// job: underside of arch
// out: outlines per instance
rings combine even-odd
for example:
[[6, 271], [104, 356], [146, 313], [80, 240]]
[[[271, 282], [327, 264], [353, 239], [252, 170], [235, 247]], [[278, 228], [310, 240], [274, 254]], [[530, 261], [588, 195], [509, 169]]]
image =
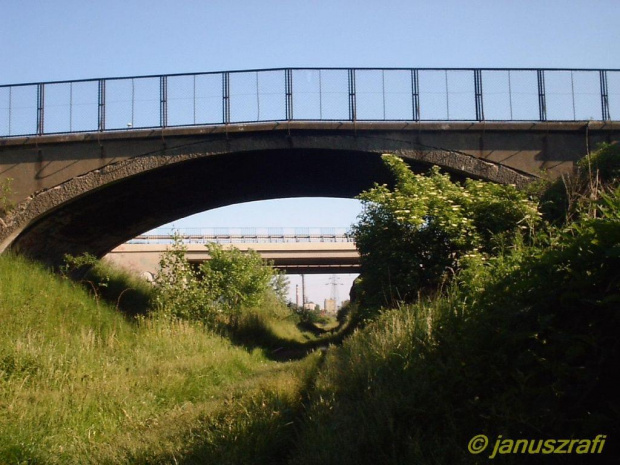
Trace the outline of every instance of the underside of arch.
[[[15, 211], [5, 224], [2, 240], [5, 247], [51, 265], [59, 265], [65, 253], [76, 254], [87, 252], [100, 256], [139, 234], [176, 219], [210, 209], [250, 201], [298, 197], [331, 197], [352, 198], [375, 183], [390, 183], [391, 179], [380, 158], [382, 150], [364, 151], [325, 147], [287, 147], [263, 145], [260, 149], [212, 153], [195, 149], [135, 157], [85, 174], [53, 188], [34, 194]], [[419, 173], [436, 163], [457, 176], [484, 178], [500, 182], [519, 184], [527, 182], [528, 177], [509, 168], [466, 155], [452, 152], [395, 148], [391, 152], [400, 155]]]

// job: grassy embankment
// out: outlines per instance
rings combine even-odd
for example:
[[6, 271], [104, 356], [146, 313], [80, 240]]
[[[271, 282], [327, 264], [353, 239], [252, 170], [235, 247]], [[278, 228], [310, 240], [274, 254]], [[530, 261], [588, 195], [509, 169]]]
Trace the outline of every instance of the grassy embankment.
[[[290, 464], [451, 464], [488, 463], [496, 439], [593, 439], [599, 434], [607, 437], [602, 454], [544, 454], [514, 453], [495, 458], [502, 463], [617, 463], [620, 452], [620, 404], [615, 376], [620, 360], [620, 147], [608, 146], [597, 155], [581, 162], [579, 173], [569, 180], [559, 180], [541, 192], [541, 207], [547, 223], [532, 244], [517, 240], [507, 244], [491, 258], [474, 258], [441, 295], [388, 311], [329, 353], [319, 372]], [[468, 441], [480, 433], [489, 436], [490, 448], [478, 456], [468, 452]]]
[[[481, 433], [488, 436], [492, 445], [499, 435], [513, 439], [593, 439], [601, 433], [608, 437], [604, 456], [545, 456], [546, 463], [612, 463], [619, 446], [614, 439], [620, 437], [620, 404], [614, 377], [619, 365], [620, 295], [620, 223], [608, 223], [546, 251], [516, 252], [478, 269], [470, 270], [444, 297], [386, 312], [376, 321], [344, 342], [343, 346], [330, 351], [318, 375], [291, 464], [365, 464], [388, 463], [450, 464], [487, 463], [491, 449], [477, 457], [467, 451], [468, 440]], [[536, 463], [533, 456], [518, 454], [499, 457], [503, 463]]]
[[[607, 436], [604, 455], [502, 455], [501, 463], [569, 463], [612, 463], [620, 435], [619, 402], [613, 378], [620, 362], [618, 338], [620, 327], [620, 189], [590, 203], [567, 221], [548, 229], [532, 245], [513, 241], [491, 259], [471, 262], [439, 296], [388, 311], [321, 357], [317, 353], [300, 362], [272, 363], [261, 349], [242, 349], [194, 324], [144, 318], [131, 323], [112, 308], [96, 302], [71, 283], [59, 280], [19, 259], [0, 257], [0, 405], [0, 462], [91, 463], [378, 464], [451, 464], [488, 463], [490, 451], [474, 456], [467, 451], [469, 439], [485, 433], [493, 443], [498, 436], [515, 439], [592, 439], [601, 433]], [[272, 330], [269, 337], [259, 328], [271, 326], [268, 316], [248, 316], [249, 339], [270, 345], [289, 330]], [[562, 212], [579, 198], [560, 196], [551, 207]], [[287, 338], [301, 344], [305, 338], [292, 334]]]
[[[160, 320], [151, 318], [129, 319], [102, 301], [98, 302], [80, 286], [52, 275], [48, 272], [19, 258], [4, 255], [0, 259], [0, 457], [0, 463], [126, 463], [183, 461], [201, 463], [212, 460], [222, 463], [268, 463], [288, 448], [282, 442], [293, 436], [284, 433], [290, 426], [318, 357], [314, 356], [300, 362], [278, 363], [270, 361], [260, 349], [249, 351], [233, 346], [226, 338], [210, 333], [198, 324]], [[125, 292], [120, 300], [130, 299], [131, 290]]]

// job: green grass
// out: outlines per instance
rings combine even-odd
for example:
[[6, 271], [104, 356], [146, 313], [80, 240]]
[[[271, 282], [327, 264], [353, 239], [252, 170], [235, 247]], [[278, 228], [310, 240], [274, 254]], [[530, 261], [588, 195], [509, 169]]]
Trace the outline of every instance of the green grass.
[[269, 298], [259, 307], [245, 310], [239, 319], [236, 328], [227, 328], [226, 332], [235, 343], [250, 349], [258, 347], [265, 349], [267, 355], [271, 358], [277, 360], [285, 360], [300, 359], [313, 350], [335, 344], [339, 344], [348, 334], [350, 329], [347, 324], [340, 326], [336, 320], [326, 320], [326, 329], [319, 323], [312, 323], [301, 319], [299, 315], [292, 313], [290, 309], [273, 297]]
[[[148, 316], [133, 318], [131, 308], [120, 311], [125, 287], [139, 288], [118, 276], [116, 291], [96, 300], [84, 288], [17, 257], [0, 257], [0, 463], [98, 464], [102, 463], [267, 464], [453, 464], [488, 463], [488, 457], [468, 454], [468, 440], [483, 433], [492, 438], [592, 438], [600, 433], [608, 436], [607, 455], [595, 457], [595, 463], [608, 463], [618, 446], [620, 409], [614, 377], [620, 362], [618, 335], [620, 331], [620, 194], [617, 190], [597, 218], [582, 218], [535, 246], [516, 241], [495, 258], [472, 260], [440, 296], [388, 311], [362, 329], [344, 328], [337, 334], [322, 337], [299, 331], [297, 320], [273, 303], [247, 312], [239, 320], [231, 338], [211, 333], [201, 324]], [[305, 355], [310, 348], [344, 339], [343, 343], [295, 362], [272, 362], [279, 348]], [[588, 463], [585, 457], [542, 457], [549, 463]], [[497, 459], [506, 464], [532, 463], [518, 454]], [[136, 307], [147, 308], [149, 287], [135, 291], [140, 296]]]
[[[128, 463], [182, 459], [202, 463], [230, 447], [228, 435], [222, 433], [223, 428], [243, 429], [243, 421], [256, 403], [281, 404], [291, 410], [299, 401], [309, 367], [316, 363], [316, 356], [298, 364], [270, 362], [260, 349], [249, 351], [234, 346], [226, 339], [208, 332], [199, 324], [143, 318], [130, 320], [102, 301], [97, 302], [81, 287], [69, 281], [56, 278], [47, 271], [22, 259], [4, 255], [0, 257], [0, 443], [0, 463]], [[262, 421], [278, 426], [272, 410]], [[280, 440], [265, 429], [266, 442]]]
[[468, 442], [474, 437], [485, 433], [493, 444], [500, 434], [505, 439], [591, 439], [601, 434], [610, 439], [601, 455], [564, 454], [537, 456], [514, 454], [495, 458], [504, 464], [543, 463], [617, 463], [620, 456], [620, 399], [615, 375], [620, 363], [620, 195], [618, 184], [620, 155], [619, 147], [607, 145], [595, 156], [580, 161], [576, 175], [548, 187], [538, 186], [546, 222], [531, 240], [499, 241], [491, 256], [469, 256], [450, 284], [438, 292], [407, 306], [387, 311], [330, 352], [318, 372], [289, 464], [451, 464], [489, 463], [490, 450], [475, 456], [468, 452]]
[[[452, 464], [487, 463], [488, 456], [474, 457], [467, 450], [468, 440], [481, 433], [490, 436], [492, 443], [499, 434], [506, 438], [591, 438], [604, 433], [610, 438], [620, 436], [620, 405], [613, 376], [620, 362], [618, 335], [620, 331], [620, 253], [620, 222], [604, 219], [579, 224], [574, 230], [561, 234], [554, 246], [518, 248], [488, 263], [473, 264], [443, 296], [388, 312], [329, 353], [318, 375], [290, 464]], [[582, 456], [547, 456], [547, 463], [592, 463]], [[594, 463], [610, 463], [620, 447], [611, 440], [603, 456], [594, 457]], [[519, 454], [500, 457], [502, 463], [531, 463]]]
[[121, 268], [115, 266], [110, 262], [104, 260], [97, 263], [93, 268], [89, 270], [82, 282], [87, 288], [91, 292], [95, 287], [100, 298], [130, 318], [139, 315], [146, 315], [150, 310], [153, 305], [154, 292], [153, 291], [153, 284], [134, 274]]

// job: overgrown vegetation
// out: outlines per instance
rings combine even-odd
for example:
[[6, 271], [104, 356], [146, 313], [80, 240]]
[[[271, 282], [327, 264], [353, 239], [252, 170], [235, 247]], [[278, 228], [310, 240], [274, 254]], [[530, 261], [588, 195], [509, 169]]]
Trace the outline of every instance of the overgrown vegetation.
[[492, 256], [505, 244], [513, 242], [517, 237], [530, 241], [540, 220], [536, 202], [529, 200], [525, 194], [512, 186], [506, 186], [480, 181], [469, 180], [462, 184], [452, 182], [447, 174], [442, 174], [436, 166], [426, 175], [414, 175], [402, 160], [394, 156], [384, 154], [383, 159], [397, 181], [392, 191], [386, 186], [377, 186], [361, 195], [363, 210], [358, 223], [352, 227], [352, 235], [360, 252], [363, 272], [357, 296], [361, 309], [370, 317], [381, 307], [391, 307], [400, 302], [413, 302], [421, 296], [434, 293], [440, 285], [459, 272], [466, 260], [475, 256]]
[[578, 162], [574, 171], [571, 175], [561, 177], [551, 184], [543, 183], [539, 185], [541, 209], [549, 223], [558, 226], [565, 225], [577, 220], [581, 217], [596, 217], [598, 213], [597, 201], [603, 193], [608, 193], [617, 187], [620, 181], [620, 164], [617, 160], [620, 156], [620, 150], [617, 145], [603, 144], [598, 151]]
[[262, 347], [278, 358], [299, 357], [317, 346], [331, 342], [336, 337], [317, 339], [321, 329], [307, 319], [307, 315], [286, 303], [288, 281], [285, 276], [265, 262], [255, 250], [243, 252], [235, 248], [224, 249], [220, 244], [206, 244], [210, 259], [195, 267], [185, 257], [185, 247], [178, 237], [170, 249], [162, 256], [159, 272], [155, 279], [153, 313], [159, 318], [199, 321], [212, 331], [225, 335], [236, 343], [251, 348]]
[[200, 321], [213, 329], [217, 329], [217, 323], [224, 323], [231, 327], [236, 328], [243, 313], [251, 308], [258, 308], [267, 298], [276, 306], [286, 306], [282, 296], [287, 292], [283, 289], [287, 284], [275, 269], [265, 263], [257, 252], [253, 250], [242, 252], [235, 248], [224, 250], [222, 246], [214, 243], [207, 244], [206, 248], [210, 259], [195, 267], [186, 258], [186, 249], [180, 238], [176, 237], [173, 246], [161, 257], [160, 270], [155, 279], [156, 309], [159, 314], [187, 320]]
[[3, 215], [9, 212], [14, 208], [14, 204], [11, 199], [11, 195], [13, 194], [12, 186], [13, 178], [5, 178], [0, 184], [0, 215]]
[[[381, 185], [362, 195], [365, 210], [354, 230], [363, 258], [363, 272], [354, 300], [338, 318], [364, 324], [340, 345], [308, 356], [302, 361], [281, 363], [270, 360], [287, 351], [303, 355], [312, 347], [341, 340], [353, 328], [331, 337], [299, 332], [298, 325], [311, 319], [282, 305], [282, 279], [268, 272], [255, 257], [212, 248], [212, 264], [194, 268], [185, 260], [181, 243], [165, 256], [155, 289], [98, 264], [82, 279], [94, 299], [69, 280], [54, 278], [40, 268], [9, 255], [0, 257], [0, 463], [93, 463], [448, 464], [487, 463], [490, 451], [474, 457], [467, 449], [469, 440], [478, 434], [515, 439], [591, 439], [600, 434], [608, 436], [604, 454], [595, 456], [557, 455], [541, 457], [548, 463], [610, 463], [617, 457], [620, 407], [613, 376], [620, 361], [620, 148], [608, 145], [579, 163], [574, 175], [521, 192], [511, 187], [471, 181], [458, 185], [434, 168], [427, 177], [414, 175], [395, 156], [384, 157], [398, 181], [393, 192]], [[519, 454], [497, 457], [503, 463], [532, 463], [536, 457]], [[74, 260], [72, 268], [89, 263], [88, 256]]]
[[129, 320], [102, 299], [95, 300], [80, 286], [68, 280], [55, 278], [51, 273], [20, 258], [2, 255], [0, 262], [0, 463], [169, 463], [178, 460], [189, 463], [243, 463], [236, 459], [254, 454], [265, 463], [282, 453], [283, 442], [289, 441], [292, 417], [296, 415], [308, 381], [319, 358], [312, 356], [300, 362], [278, 363], [269, 361], [262, 349], [247, 350], [233, 346], [226, 338], [212, 332], [201, 322], [143, 316]]
[[99, 260], [91, 254], [86, 253], [79, 256], [65, 255], [63, 265], [60, 269], [61, 276], [67, 279], [73, 279], [85, 286], [97, 303], [103, 301], [120, 311], [129, 318], [146, 315], [154, 305], [155, 292], [152, 285], [139, 277], [127, 271], [114, 266], [104, 261]]
[[[459, 262], [459, 270], [440, 294], [422, 296], [415, 302], [383, 313], [339, 348], [331, 351], [318, 376], [307, 418], [291, 463], [310, 464], [441, 463], [485, 463], [492, 451], [475, 457], [466, 449], [470, 438], [485, 433], [493, 443], [495, 438], [593, 438], [599, 433], [618, 438], [620, 407], [613, 376], [620, 361], [618, 337], [620, 326], [620, 196], [618, 172], [620, 152], [617, 146], [604, 146], [602, 151], [580, 163], [574, 179], [561, 181], [572, 201], [566, 203], [560, 225], [541, 224], [533, 236], [530, 229], [511, 232], [512, 240], [479, 245], [481, 252]], [[618, 455], [618, 444], [607, 444], [605, 454], [594, 457], [563, 455], [543, 457], [550, 463], [611, 463]], [[501, 456], [502, 463], [534, 463], [537, 457], [518, 454]], [[397, 196], [385, 196], [377, 199], [388, 204]], [[432, 225], [435, 221], [426, 217], [424, 225]], [[409, 265], [419, 266], [416, 255]], [[605, 169], [597, 162], [606, 159]]]

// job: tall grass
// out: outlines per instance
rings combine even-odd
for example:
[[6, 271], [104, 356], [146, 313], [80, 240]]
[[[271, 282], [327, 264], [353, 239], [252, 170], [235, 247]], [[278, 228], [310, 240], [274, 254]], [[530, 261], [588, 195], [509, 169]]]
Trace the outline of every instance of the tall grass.
[[620, 452], [620, 404], [615, 374], [620, 363], [620, 176], [620, 147], [606, 144], [598, 153], [581, 161], [573, 177], [559, 181], [549, 187], [539, 186], [546, 226], [528, 240], [498, 240], [492, 256], [469, 256], [446, 290], [436, 296], [399, 309], [386, 311], [377, 319], [330, 352], [318, 375], [290, 464], [451, 464], [488, 463], [491, 450], [476, 456], [467, 451], [469, 440], [480, 434], [488, 435], [492, 445], [500, 435], [506, 439], [591, 439], [600, 434], [610, 438], [602, 455], [553, 454], [542, 457], [525, 454], [504, 455], [496, 459], [502, 463], [618, 463]]
[[[0, 445], [0, 463], [130, 463], [138, 461], [190, 457], [203, 462], [231, 440], [222, 430], [234, 420], [227, 420], [231, 406], [238, 410], [246, 403], [259, 402], [291, 404], [296, 403], [305, 382], [303, 374], [314, 361], [310, 359], [301, 365], [270, 363], [261, 350], [247, 351], [233, 346], [226, 339], [207, 331], [200, 324], [142, 317], [131, 321], [103, 302], [95, 300], [81, 287], [67, 280], [60, 280], [45, 270], [22, 259], [5, 255], [0, 257]], [[270, 441], [278, 438], [266, 434]]]
[[[549, 237], [526, 244], [517, 237], [494, 257], [473, 256], [444, 292], [411, 305], [387, 311], [363, 329], [354, 332], [350, 326], [335, 336], [320, 338], [299, 332], [294, 318], [277, 305], [245, 310], [232, 331], [215, 334], [200, 323], [120, 311], [127, 283], [102, 288], [110, 293], [94, 299], [86, 290], [20, 258], [0, 255], [0, 463], [115, 463], [322, 464], [453, 464], [486, 463], [487, 455], [473, 456], [467, 450], [468, 441], [477, 434], [516, 439], [590, 439], [602, 433], [609, 438], [604, 455], [593, 457], [597, 463], [612, 463], [618, 455], [620, 405], [614, 376], [620, 363], [620, 312], [620, 189], [600, 191], [601, 203], [575, 209], [575, 220], [563, 222], [560, 229], [549, 229]], [[300, 362], [275, 363], [268, 358], [278, 348], [301, 352], [351, 334], [340, 346], [313, 353]], [[545, 463], [584, 463], [590, 456], [544, 456]], [[127, 308], [148, 308], [149, 288], [136, 291], [139, 300]], [[531, 456], [505, 455], [498, 459], [507, 464], [532, 463]], [[232, 335], [243, 348], [224, 337]]]
[[[619, 257], [620, 225], [617, 220], [599, 219], [585, 222], [562, 234], [551, 246], [542, 248], [517, 246], [489, 263], [473, 263], [444, 296], [388, 312], [330, 352], [320, 371], [290, 464], [451, 464], [484, 463], [488, 456], [472, 456], [467, 449], [469, 439], [484, 433], [493, 441], [501, 434], [505, 438], [558, 438], [593, 439], [598, 433], [620, 438], [620, 403], [613, 375], [620, 363], [619, 331], [620, 267]], [[618, 444], [610, 443], [602, 456], [546, 456], [547, 463], [611, 463], [618, 455]], [[502, 463], [535, 463], [535, 457], [516, 455], [500, 456]]]
[[103, 260], [97, 262], [87, 273], [82, 282], [89, 291], [96, 292], [98, 297], [130, 318], [135, 316], [147, 314], [153, 306], [154, 296], [154, 285], [135, 274], [114, 265], [110, 262]]

